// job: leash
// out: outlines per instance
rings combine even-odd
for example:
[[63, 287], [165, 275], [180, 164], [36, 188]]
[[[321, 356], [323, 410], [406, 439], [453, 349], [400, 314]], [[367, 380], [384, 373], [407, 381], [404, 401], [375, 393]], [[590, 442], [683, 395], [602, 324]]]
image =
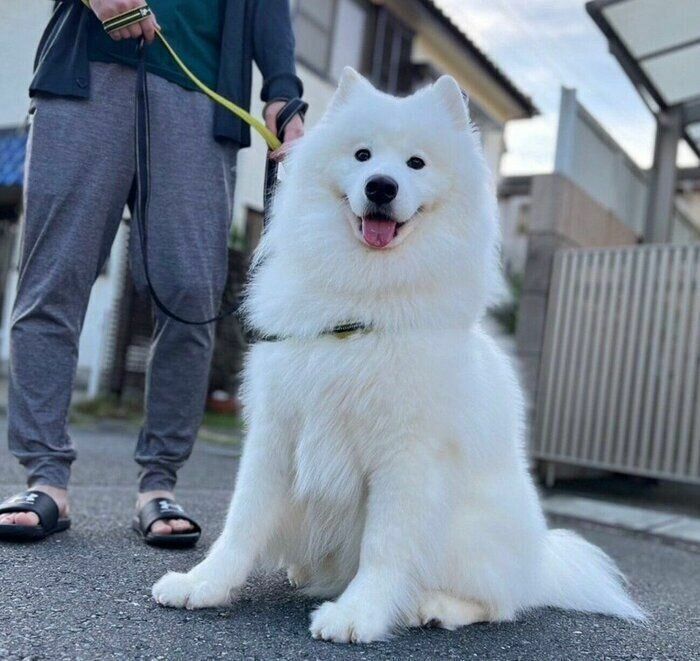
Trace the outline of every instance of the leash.
[[[145, 277], [154, 303], [165, 315], [181, 323], [189, 325], [206, 325], [238, 313], [240, 300], [232, 308], [209, 319], [201, 320], [187, 319], [170, 310], [158, 295], [151, 278], [148, 257], [148, 222], [150, 183], [150, 122], [148, 84], [145, 53], [147, 47], [143, 42], [140, 47], [136, 87], [136, 189], [135, 218], [137, 223]], [[277, 135], [273, 134], [263, 123], [245, 110], [208, 87], [188, 68], [160, 31], [156, 30], [156, 35], [181, 70], [196, 87], [215, 102], [226, 108], [259, 133], [272, 152], [281, 146], [286, 127], [296, 115], [304, 116], [308, 107], [307, 103], [298, 98], [289, 100], [277, 115]], [[138, 7], [103, 21], [103, 26], [108, 33], [140, 22], [152, 14], [148, 4]], [[363, 334], [372, 330], [372, 326], [359, 322], [352, 322], [338, 325], [320, 332], [318, 336], [332, 336], [338, 339], [346, 339], [356, 334]], [[277, 175], [278, 166], [276, 162], [268, 158], [266, 168], [264, 198], [264, 225], [268, 221]], [[255, 341], [276, 342], [291, 339], [293, 337], [251, 332], [248, 339]], [[90, 0], [82, 0], [83, 4], [90, 8]]]
[[[137, 224], [145, 278], [153, 301], [160, 311], [170, 318], [187, 325], [207, 325], [237, 314], [240, 306], [240, 299], [233, 307], [207, 319], [197, 320], [185, 318], [171, 310], [159, 296], [151, 278], [148, 255], [148, 221], [150, 190], [150, 164], [151, 160], [149, 99], [145, 55], [147, 46], [142, 42], [139, 51], [139, 61], [137, 71], [135, 115], [136, 133], [136, 196], [134, 217]], [[304, 116], [308, 107], [307, 103], [298, 98], [289, 100], [277, 115], [277, 135], [271, 132], [264, 123], [247, 111], [208, 87], [187, 67], [160, 30], [156, 30], [156, 35], [186, 77], [205, 95], [237, 116], [259, 133], [272, 152], [281, 146], [287, 124], [297, 115]], [[152, 15], [150, 7], [145, 4], [104, 21], [103, 26], [107, 34], [140, 22]], [[268, 157], [266, 165], [263, 224], [268, 221], [277, 178], [278, 164]], [[82, 0], [84, 5], [90, 9], [90, 0]]]
[[[219, 321], [229, 316], [237, 314], [240, 306], [239, 299], [232, 308], [225, 310], [210, 318], [197, 320], [187, 318], [171, 310], [158, 295], [150, 273], [148, 242], [148, 225], [150, 190], [150, 172], [151, 152], [148, 80], [145, 55], [146, 47], [141, 45], [136, 81], [136, 101], [135, 105], [136, 139], [135, 149], [136, 163], [136, 193], [134, 218], [137, 226], [145, 278], [153, 301], [160, 311], [170, 318], [187, 325], [205, 325]], [[304, 114], [307, 104], [299, 99], [293, 99], [287, 103], [278, 115], [278, 135], [282, 138], [286, 126], [296, 114]], [[277, 178], [277, 163], [268, 158], [266, 169], [264, 200], [265, 211], [264, 222], [267, 220]]]

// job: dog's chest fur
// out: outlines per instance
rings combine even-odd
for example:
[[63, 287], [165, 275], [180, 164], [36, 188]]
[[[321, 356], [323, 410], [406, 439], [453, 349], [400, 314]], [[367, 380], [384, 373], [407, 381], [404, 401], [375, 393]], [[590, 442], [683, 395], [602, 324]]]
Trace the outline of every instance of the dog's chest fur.
[[337, 507], [355, 506], [364, 493], [368, 476], [384, 466], [398, 448], [430, 431], [433, 438], [440, 434], [439, 413], [433, 400], [449, 401], [440, 395], [446, 388], [447, 352], [444, 345], [436, 351], [433, 338], [419, 334], [401, 337], [371, 333], [343, 340], [324, 338], [304, 344], [275, 347], [265, 364], [268, 387], [274, 389], [275, 415], [280, 416], [280, 425], [295, 432], [288, 435], [284, 451], [289, 452], [293, 495], [297, 502]]

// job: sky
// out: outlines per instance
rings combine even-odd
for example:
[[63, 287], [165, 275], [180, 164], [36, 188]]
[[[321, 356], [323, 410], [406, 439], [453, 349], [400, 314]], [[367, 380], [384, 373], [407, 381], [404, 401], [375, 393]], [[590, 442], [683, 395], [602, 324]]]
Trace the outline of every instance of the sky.
[[[510, 122], [506, 131], [507, 152], [502, 163], [503, 173], [508, 175], [548, 172], [553, 169], [560, 91], [562, 86], [577, 88], [578, 99], [641, 167], [649, 167], [652, 163], [655, 125], [651, 114], [607, 48], [607, 42], [585, 11], [585, 0], [436, 0], [438, 4], [469, 37], [503, 70], [519, 89], [532, 97], [542, 115], [531, 120]], [[684, 166], [697, 163], [689, 148], [682, 142], [679, 159]]]

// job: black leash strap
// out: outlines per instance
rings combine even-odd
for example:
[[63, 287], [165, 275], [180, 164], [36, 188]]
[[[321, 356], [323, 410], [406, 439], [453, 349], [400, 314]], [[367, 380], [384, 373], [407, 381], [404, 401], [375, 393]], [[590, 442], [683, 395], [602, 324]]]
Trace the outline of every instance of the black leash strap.
[[[148, 253], [148, 224], [150, 181], [150, 160], [151, 162], [149, 99], [145, 55], [146, 46], [142, 44], [137, 72], [135, 115], [136, 130], [135, 134], [136, 178], [135, 221], [137, 225], [145, 277], [153, 301], [160, 311], [170, 318], [187, 325], [204, 325], [215, 322], [237, 313], [241, 303], [238, 303], [229, 310], [225, 310], [211, 318], [203, 320], [188, 319], [172, 311], [160, 298], [153, 284], [150, 272]], [[293, 99], [287, 103], [278, 116], [278, 137], [281, 141], [287, 125], [295, 115], [299, 114], [303, 117], [308, 105], [300, 99]], [[277, 177], [277, 164], [268, 159], [264, 196], [265, 204], [265, 219], [267, 219]]]

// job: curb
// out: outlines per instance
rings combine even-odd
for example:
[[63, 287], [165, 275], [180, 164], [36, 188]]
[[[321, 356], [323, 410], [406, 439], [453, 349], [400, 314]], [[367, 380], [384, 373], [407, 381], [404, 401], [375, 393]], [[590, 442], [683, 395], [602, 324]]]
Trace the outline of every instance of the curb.
[[676, 514], [575, 496], [553, 495], [544, 497], [542, 502], [545, 513], [573, 518], [637, 532], [641, 532], [671, 540], [700, 545], [700, 518]]

